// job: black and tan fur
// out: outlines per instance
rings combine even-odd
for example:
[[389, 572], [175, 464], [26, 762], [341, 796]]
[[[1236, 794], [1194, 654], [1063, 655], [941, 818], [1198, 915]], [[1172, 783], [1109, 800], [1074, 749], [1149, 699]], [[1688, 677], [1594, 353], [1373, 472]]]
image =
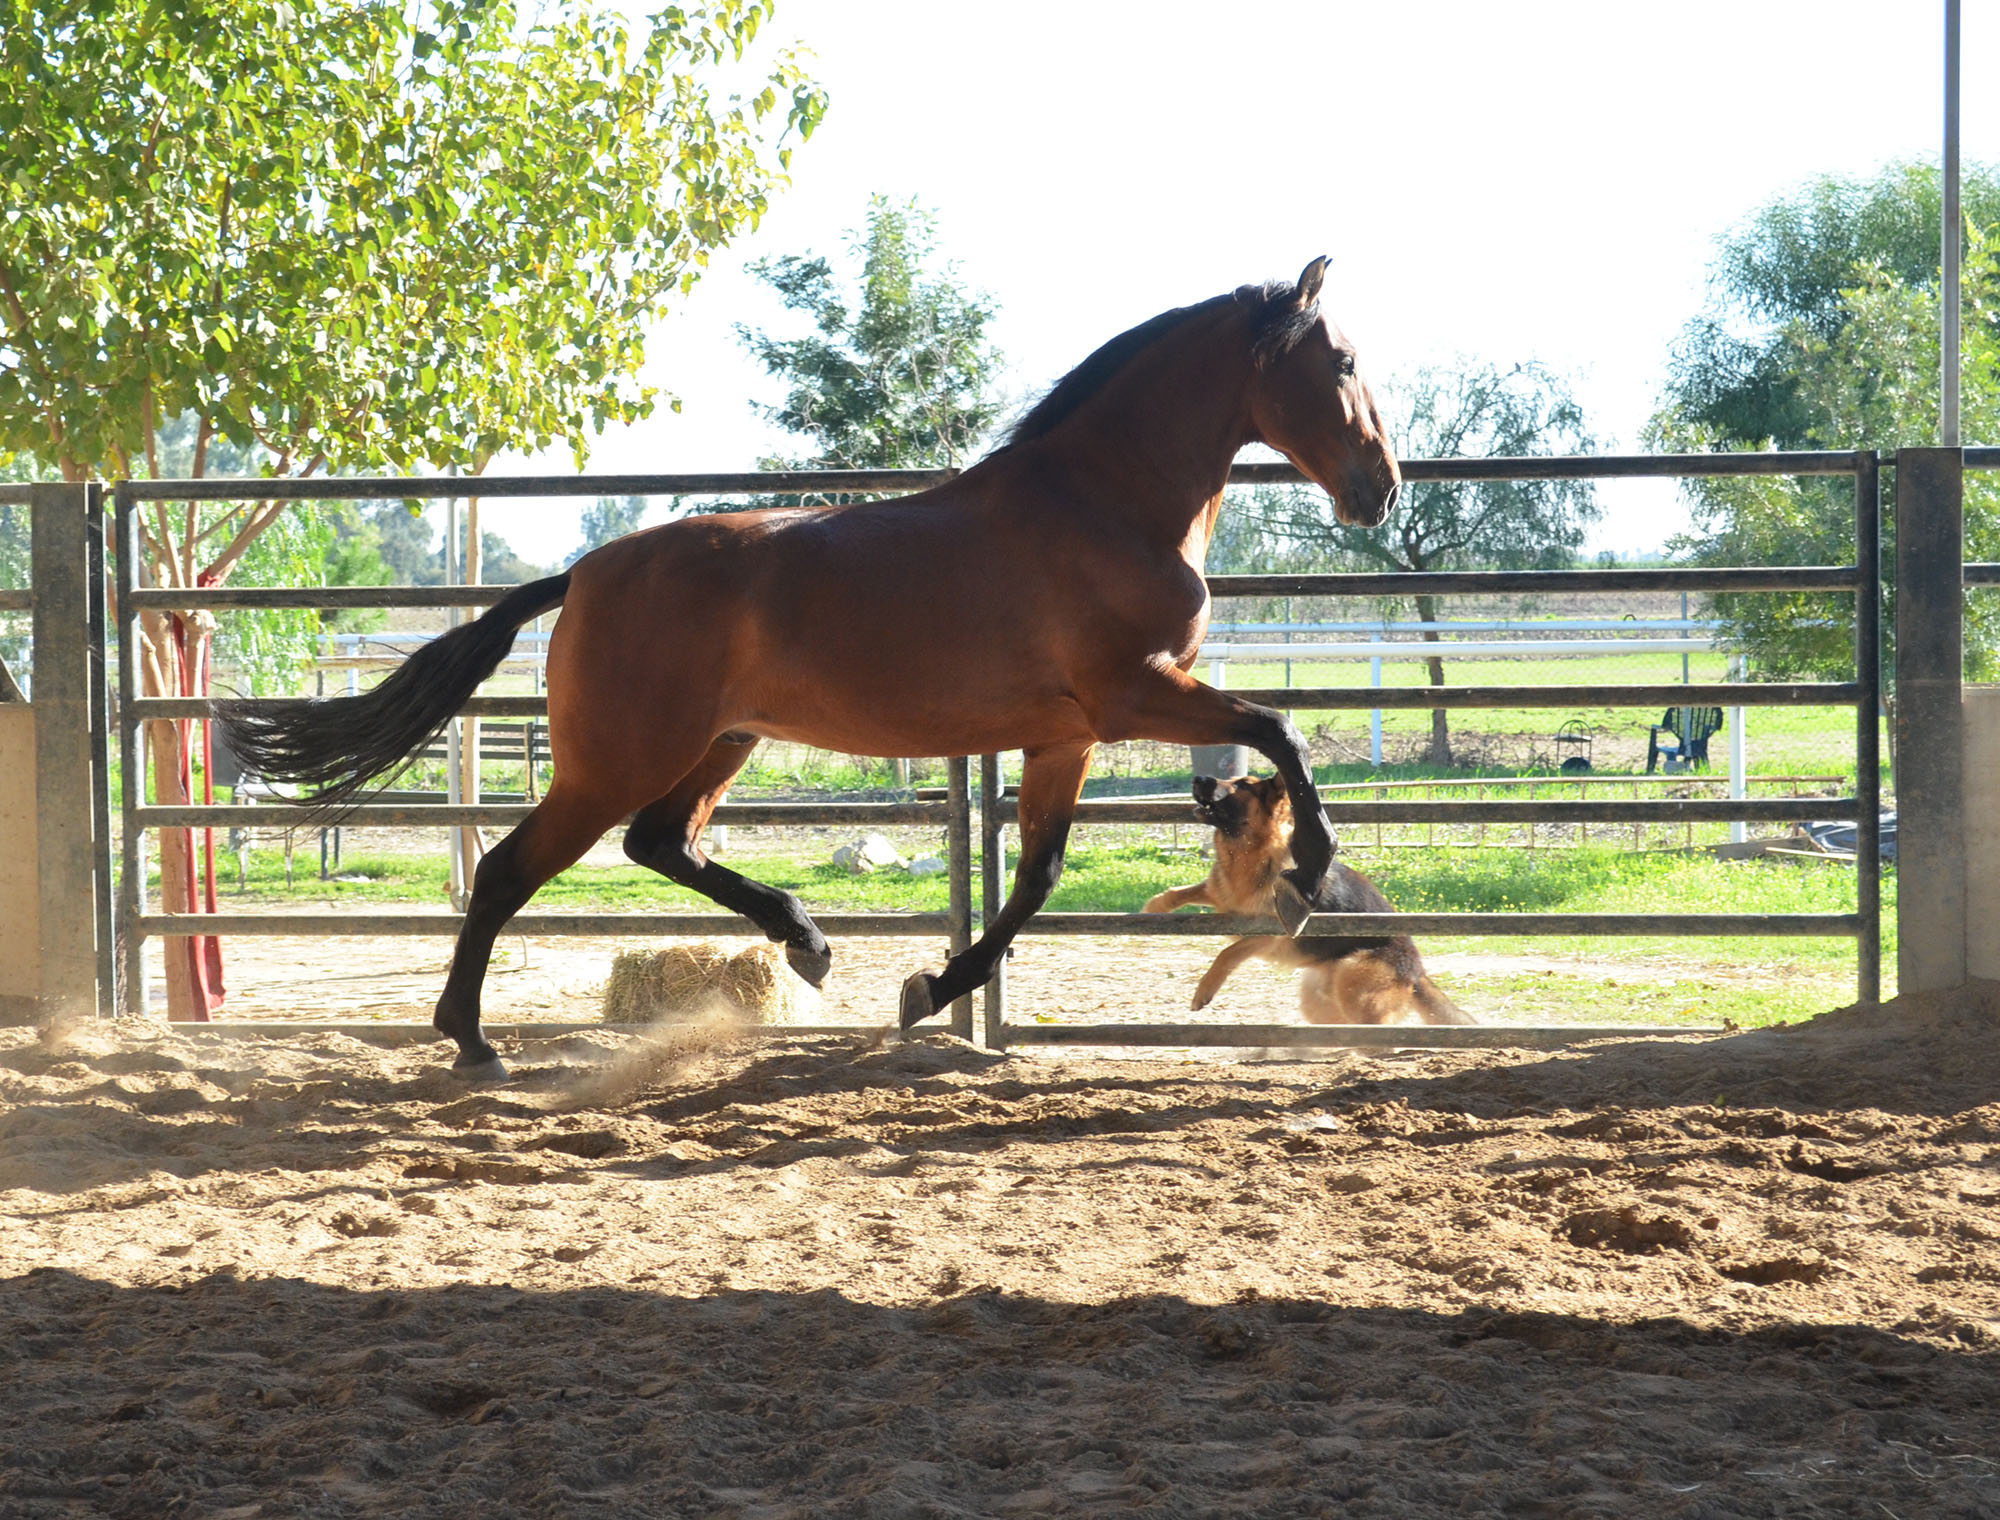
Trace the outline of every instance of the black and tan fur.
[[[1240, 964], [1255, 957], [1305, 969], [1298, 988], [1302, 1017], [1312, 1024], [1419, 1022], [1429, 1024], [1470, 1024], [1475, 1021], [1446, 997], [1429, 978], [1410, 937], [1289, 937], [1273, 935], [1240, 938], [1223, 949], [1202, 977], [1191, 1002], [1194, 1009], [1206, 1008]], [[1280, 778], [1221, 780], [1199, 775], [1194, 781], [1197, 817], [1215, 829], [1215, 862], [1206, 881], [1161, 893], [1144, 905], [1148, 912], [1167, 912], [1203, 903], [1225, 913], [1269, 916], [1273, 911], [1273, 896], [1280, 873], [1290, 865], [1291, 809]], [[1394, 908], [1370, 880], [1335, 859], [1315, 908], [1325, 912], [1390, 912]]]

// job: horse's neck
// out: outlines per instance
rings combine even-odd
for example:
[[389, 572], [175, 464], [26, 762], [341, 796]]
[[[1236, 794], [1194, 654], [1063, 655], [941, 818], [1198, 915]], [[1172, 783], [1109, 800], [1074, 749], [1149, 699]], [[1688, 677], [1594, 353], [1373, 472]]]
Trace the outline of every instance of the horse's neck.
[[1216, 508], [1238, 450], [1252, 438], [1248, 400], [1252, 368], [1244, 336], [1230, 324], [1244, 320], [1238, 312], [1225, 310], [1220, 319], [1195, 323], [1191, 331], [1171, 333], [1137, 356], [1048, 441], [1066, 452], [1078, 472], [1096, 483], [1104, 506], [1134, 520], [1164, 543], [1187, 546], [1189, 560], [1199, 565], [1216, 521]]

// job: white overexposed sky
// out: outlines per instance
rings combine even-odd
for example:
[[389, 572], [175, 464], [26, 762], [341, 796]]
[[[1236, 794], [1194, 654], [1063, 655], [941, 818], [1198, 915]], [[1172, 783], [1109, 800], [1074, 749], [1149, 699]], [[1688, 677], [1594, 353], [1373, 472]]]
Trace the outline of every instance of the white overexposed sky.
[[[735, 470], [789, 446], [748, 405], [779, 391], [740, 351], [733, 325], [783, 326], [788, 316], [743, 266], [760, 255], [839, 252], [873, 192], [919, 199], [939, 212], [942, 253], [1002, 307], [994, 329], [1015, 399], [1028, 400], [1107, 337], [1160, 311], [1332, 256], [1325, 299], [1381, 390], [1397, 371], [1462, 355], [1499, 362], [1537, 358], [1569, 374], [1605, 450], [1635, 449], [1679, 328], [1698, 309], [1716, 237], [1770, 198], [1821, 172], [1867, 175], [1890, 159], [1938, 156], [1942, 115], [1942, 0], [1683, 0], [1672, 7], [1593, 0], [1255, 0], [1232, 6], [1038, 0], [975, 6], [927, 0], [784, 0], [767, 40], [804, 42], [833, 103], [759, 232], [721, 254], [694, 293], [652, 333], [645, 379], [680, 394], [684, 407], [601, 439], [592, 471]], [[1962, 140], [1967, 161], [2000, 161], [2000, 0], [1966, 0]], [[1655, 548], [1683, 519], [1668, 485], [1610, 488], [1594, 547]], [[576, 508], [494, 502], [483, 519], [531, 559], [554, 560], [576, 541]], [[569, 473], [568, 451], [492, 467]]]

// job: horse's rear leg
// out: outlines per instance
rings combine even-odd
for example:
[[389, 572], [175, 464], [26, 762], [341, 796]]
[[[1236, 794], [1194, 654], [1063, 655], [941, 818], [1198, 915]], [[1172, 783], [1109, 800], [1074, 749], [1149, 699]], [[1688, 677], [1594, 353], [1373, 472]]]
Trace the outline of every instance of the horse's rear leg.
[[751, 920], [771, 941], [784, 943], [789, 964], [809, 984], [820, 987], [831, 965], [831, 951], [824, 936], [793, 894], [751, 880], [710, 860], [699, 848], [699, 837], [729, 784], [749, 758], [759, 740], [753, 735], [725, 735], [715, 741], [701, 762], [670, 793], [639, 811], [624, 838], [627, 857]]
[[459, 1045], [453, 1073], [470, 1080], [501, 1080], [507, 1071], [479, 1028], [481, 992], [494, 941], [505, 924], [549, 879], [576, 862], [624, 811], [564, 789], [559, 775], [546, 797], [528, 817], [485, 855], [475, 871], [473, 888], [445, 986], [435, 1009], [433, 1027]]
[[914, 973], [903, 986], [900, 1023], [905, 1030], [989, 981], [1007, 949], [1025, 923], [1044, 905], [1060, 879], [1069, 829], [1094, 748], [1094, 743], [1026, 751], [1019, 800], [1021, 851], [1012, 891], [983, 936], [966, 950], [950, 959], [940, 974]]

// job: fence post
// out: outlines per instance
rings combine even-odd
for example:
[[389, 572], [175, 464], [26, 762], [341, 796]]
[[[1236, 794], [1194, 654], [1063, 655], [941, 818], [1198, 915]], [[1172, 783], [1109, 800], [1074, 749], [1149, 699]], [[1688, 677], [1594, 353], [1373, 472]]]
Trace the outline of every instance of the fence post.
[[[999, 754], [986, 754], [981, 760], [981, 823], [982, 861], [981, 928], [990, 926], [1003, 900], [1003, 883], [1005, 824], [1000, 812], [1003, 787]], [[983, 1046], [996, 1051], [1003, 1048], [1006, 1007], [1007, 954], [1002, 956], [983, 992]]]
[[1879, 1003], [1881, 991], [1880, 872], [1880, 741], [1882, 694], [1880, 619], [1881, 600], [1879, 455], [1865, 450], [1858, 458], [1855, 486], [1857, 586], [1855, 624], [1856, 678], [1863, 691], [1857, 713], [1855, 794], [1859, 812], [1856, 841], [1857, 911], [1862, 923], [1857, 948], [1858, 1001]]
[[94, 838], [90, 649], [91, 607], [88, 543], [92, 486], [42, 482], [31, 487], [37, 850], [41, 947], [40, 1003], [43, 1013], [98, 1013], [98, 849], [101, 842]]
[[[960, 756], [948, 760], [948, 819], [947, 823], [950, 932], [950, 952], [955, 956], [970, 948], [972, 939], [970, 766], [968, 758]], [[968, 993], [951, 1004], [951, 1033], [970, 1042], [973, 1032], [972, 997]]]
[[1962, 660], [1963, 584], [1963, 449], [1910, 447], [1896, 454], [1896, 786], [1899, 820], [1899, 992], [1907, 993], [1961, 986], [1966, 976], [1965, 853]]

